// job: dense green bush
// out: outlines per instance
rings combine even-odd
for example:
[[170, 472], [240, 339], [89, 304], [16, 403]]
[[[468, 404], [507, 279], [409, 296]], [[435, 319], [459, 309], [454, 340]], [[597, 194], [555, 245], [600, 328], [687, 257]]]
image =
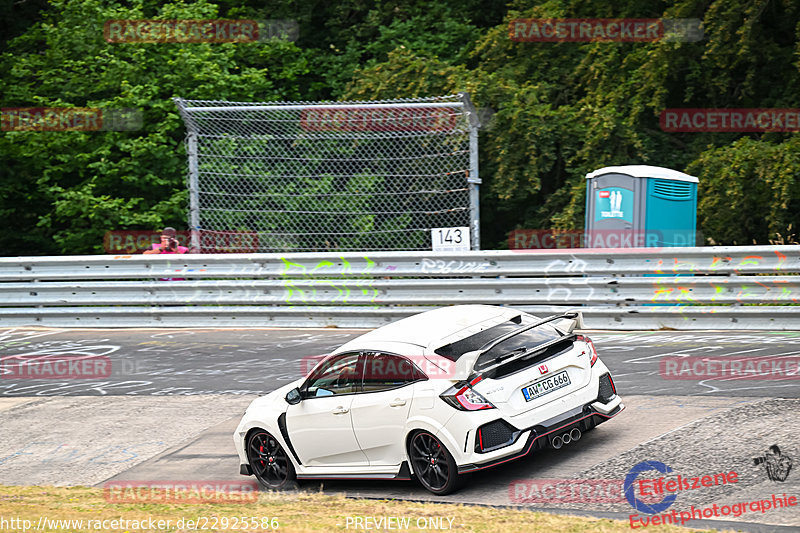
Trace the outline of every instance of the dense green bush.
[[[494, 111], [490, 127], [481, 133], [482, 247], [503, 247], [507, 233], [514, 228], [583, 227], [585, 172], [610, 164], [651, 164], [686, 171], [700, 178], [698, 228], [717, 245], [763, 243], [800, 225], [800, 172], [797, 133], [665, 133], [658, 125], [663, 108], [798, 108], [800, 64], [800, 4], [791, 0], [677, 0], [489, 2], [347, 0], [343, 2], [106, 2], [99, 0], [53, 0], [37, 14], [28, 3], [17, 19], [5, 21], [0, 51], [0, 104], [4, 107], [129, 107], [143, 110], [143, 128], [132, 132], [0, 132], [0, 220], [7, 229], [0, 237], [4, 255], [100, 252], [104, 231], [186, 225], [184, 129], [171, 97], [249, 101], [387, 98], [438, 95], [468, 90], [477, 106]], [[296, 19], [300, 30], [299, 40], [241, 44], [114, 44], [103, 41], [102, 24], [111, 18], [215, 18]], [[704, 22], [705, 36], [698, 42], [661, 41], [646, 43], [526, 43], [509, 40], [509, 21], [528, 17], [697, 18]]]

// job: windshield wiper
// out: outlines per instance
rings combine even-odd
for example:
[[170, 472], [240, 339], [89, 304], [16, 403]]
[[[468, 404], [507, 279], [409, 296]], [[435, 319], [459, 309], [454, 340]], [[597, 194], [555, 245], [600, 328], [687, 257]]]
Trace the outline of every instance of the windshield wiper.
[[546, 318], [539, 321], [514, 330], [499, 337], [489, 342], [482, 347], [480, 349], [481, 354], [486, 353], [496, 346], [508, 339], [519, 334], [542, 325], [561, 318], [573, 319], [578, 316], [578, 312], [569, 312], [559, 315], [554, 315]]
[[521, 347], [514, 350], [507, 352], [501, 354], [495, 357], [494, 357], [493, 361], [496, 363], [507, 357], [517, 354], [523, 355], [522, 354], [529, 350], [525, 347]]
[[[492, 365], [488, 367], [482, 367], [479, 369], [482, 374], [515, 360], [528, 358], [554, 345], [565, 341], [574, 339], [574, 335], [569, 335], [567, 336], [559, 337], [529, 349], [523, 347], [503, 354], [494, 359]], [[507, 360], [505, 356], [511, 356], [507, 358]]]

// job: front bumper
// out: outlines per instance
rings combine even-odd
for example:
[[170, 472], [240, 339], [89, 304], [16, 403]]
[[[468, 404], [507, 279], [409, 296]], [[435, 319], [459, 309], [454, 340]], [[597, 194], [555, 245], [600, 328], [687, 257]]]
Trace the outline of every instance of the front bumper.
[[584, 432], [617, 415], [625, 408], [620, 397], [616, 396], [608, 405], [595, 401], [568, 411], [554, 418], [545, 421], [532, 427], [519, 431], [519, 435], [529, 434], [524, 446], [518, 451], [509, 455], [484, 462], [463, 464], [458, 466], [459, 474], [463, 474], [489, 468], [503, 463], [521, 458], [532, 452], [545, 448], [549, 445], [549, 435], [556, 432], [567, 432], [577, 428]]

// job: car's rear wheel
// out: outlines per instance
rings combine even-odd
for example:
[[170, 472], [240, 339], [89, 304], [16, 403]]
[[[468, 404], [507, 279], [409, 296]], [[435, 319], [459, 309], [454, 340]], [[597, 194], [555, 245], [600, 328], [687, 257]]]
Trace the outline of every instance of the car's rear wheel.
[[464, 476], [459, 476], [457, 466], [453, 457], [443, 444], [428, 431], [418, 431], [411, 438], [409, 442], [409, 456], [415, 475], [423, 486], [432, 493], [439, 495], [449, 494], [462, 486], [465, 480]]
[[251, 470], [260, 484], [264, 487], [271, 490], [281, 490], [294, 487], [295, 470], [285, 450], [275, 438], [263, 429], [251, 432], [247, 439], [247, 455]]

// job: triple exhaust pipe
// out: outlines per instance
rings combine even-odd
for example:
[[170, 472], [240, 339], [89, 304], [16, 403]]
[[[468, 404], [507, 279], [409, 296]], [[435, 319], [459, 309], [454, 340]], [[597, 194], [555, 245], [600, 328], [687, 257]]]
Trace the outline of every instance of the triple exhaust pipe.
[[577, 441], [581, 438], [582, 432], [577, 428], [573, 428], [571, 431], [563, 433], [562, 435], [553, 437], [550, 442], [551, 446], [555, 449], [560, 449], [564, 445], [568, 444], [573, 441]]

